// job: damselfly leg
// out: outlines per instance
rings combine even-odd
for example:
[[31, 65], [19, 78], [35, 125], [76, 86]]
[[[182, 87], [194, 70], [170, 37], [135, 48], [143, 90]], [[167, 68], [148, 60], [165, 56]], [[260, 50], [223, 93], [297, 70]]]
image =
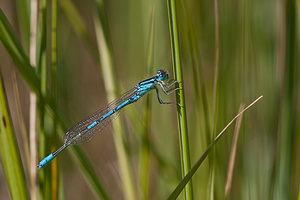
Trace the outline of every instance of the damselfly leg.
[[[158, 84], [165, 95], [169, 95], [176, 91], [177, 90], [183, 89], [181, 88], [175, 88], [167, 90], [166, 89], [163, 84], [164, 83], [159, 82]], [[175, 104], [181, 107], [182, 106], [178, 103], [174, 102], [164, 102], [162, 99], [157, 87], [156, 88], [155, 87], [159, 103], [162, 104]], [[175, 84], [178, 81], [173, 81], [169, 86], [169, 87]]]

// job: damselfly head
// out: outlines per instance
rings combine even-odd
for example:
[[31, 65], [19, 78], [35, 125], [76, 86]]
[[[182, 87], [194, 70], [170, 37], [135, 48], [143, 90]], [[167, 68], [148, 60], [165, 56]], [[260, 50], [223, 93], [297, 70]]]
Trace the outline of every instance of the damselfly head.
[[164, 70], [158, 70], [157, 72], [157, 76], [159, 79], [160, 80], [165, 80], [169, 78], [168, 76], [168, 72]]

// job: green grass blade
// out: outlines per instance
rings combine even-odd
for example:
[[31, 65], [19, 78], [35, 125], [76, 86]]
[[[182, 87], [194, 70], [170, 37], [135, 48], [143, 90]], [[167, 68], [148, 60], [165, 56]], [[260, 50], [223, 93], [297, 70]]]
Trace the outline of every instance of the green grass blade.
[[36, 40], [37, 46], [37, 69], [40, 75], [41, 79], [40, 87], [42, 95], [45, 96], [46, 94], [46, 47], [47, 27], [47, 6], [46, 8], [47, 1], [45, 0], [40, 0], [39, 3], [38, 23], [37, 28], [37, 42]]
[[[212, 132], [211, 137], [211, 141], [214, 141], [217, 129], [217, 116], [218, 96], [218, 90], [219, 62], [219, 23], [218, 0], [214, 0], [214, 4], [215, 24], [215, 58], [214, 79], [213, 87], [212, 112], [212, 124], [211, 128]], [[215, 180], [215, 149], [213, 149], [213, 153], [212, 158], [210, 161], [211, 166], [211, 170], [210, 175], [211, 173], [210, 188], [210, 199], [214, 200]]]
[[[31, 66], [29, 62], [29, 58], [25, 54], [23, 49], [13, 32], [11, 27], [1, 9], [0, 10], [0, 39], [3, 44], [13, 60], [18, 70], [21, 74], [24, 79], [31, 89], [38, 95], [40, 94], [39, 86], [40, 80], [36, 72]], [[40, 96], [41, 97], [40, 101], [44, 101], [48, 108], [50, 108], [50, 112], [56, 115], [59, 120], [59, 124], [63, 127], [63, 130], [67, 130], [65, 123], [61, 119], [63, 118], [61, 114], [55, 109], [53, 105], [53, 101], [50, 97], [46, 97]], [[102, 193], [104, 190], [99, 180], [94, 178], [90, 184], [96, 185], [97, 195]], [[80, 165], [83, 171], [87, 172], [83, 175], [91, 177], [95, 177], [94, 174], [89, 174], [93, 170], [89, 169], [85, 169], [89, 165]], [[86, 157], [82, 157], [82, 155], [75, 151], [73, 153], [86, 163], [91, 163]], [[107, 195], [103, 194], [98, 196], [100, 198]], [[86, 178], [90, 181], [91, 179]]]
[[36, 73], [34, 69], [31, 67], [28, 56], [27, 57], [22, 47], [17, 38], [13, 32], [12, 28], [9, 23], [1, 9], [0, 10], [0, 40], [8, 52], [11, 58], [14, 62], [18, 70], [22, 76], [29, 86], [34, 92], [39, 93], [39, 78]]
[[[146, 102], [144, 118], [145, 123], [144, 125], [144, 129], [141, 136], [142, 138], [142, 144], [140, 156], [140, 162], [141, 160], [140, 169], [140, 180], [141, 190], [142, 196], [141, 194], [141, 199], [145, 199], [143, 200], [149, 199], [149, 183], [150, 161], [150, 138], [149, 138], [151, 122], [151, 113], [152, 108], [151, 103], [152, 103], [151, 96], [149, 95], [147, 96], [146, 97]], [[150, 19], [149, 28], [148, 43], [147, 54], [148, 52], [148, 57], [147, 61], [148, 69], [149, 74], [152, 74], [153, 69], [154, 51], [154, 9], [152, 9]]]
[[61, 7], [68, 19], [72, 27], [78, 36], [84, 41], [84, 43], [89, 49], [95, 60], [96, 61], [98, 61], [97, 47], [95, 43], [93, 41], [88, 33], [87, 28], [79, 13], [77, 9], [71, 0], [65, 0], [63, 1], [59, 1], [59, 3]]
[[278, 142], [279, 141], [277, 160], [277, 168], [274, 192], [274, 199], [292, 199], [296, 197], [292, 195], [296, 193], [295, 189], [291, 185], [291, 170], [296, 162], [292, 157], [296, 144], [293, 143], [296, 139], [296, 132], [297, 116], [295, 109], [300, 102], [296, 100], [298, 95], [296, 91], [300, 91], [296, 83], [299, 76], [299, 64], [296, 63], [299, 53], [297, 45], [297, 41], [299, 40], [297, 28], [297, 18], [298, 20], [296, 1], [287, 1], [285, 8], [285, 25], [286, 31], [284, 39], [286, 43], [284, 50], [285, 60], [285, 64], [281, 70], [284, 77], [282, 82], [280, 82], [280, 103], [279, 124], [278, 128], [279, 134]]
[[[170, 31], [171, 39], [172, 53], [173, 67], [175, 80], [180, 81], [182, 89], [176, 92], [176, 101], [182, 106], [178, 106], [177, 111], [178, 122], [179, 132], [179, 137], [181, 154], [182, 170], [182, 175], [185, 176], [191, 168], [190, 161], [189, 143], [188, 138], [188, 133], [186, 113], [185, 97], [184, 92], [183, 75], [181, 63], [181, 56], [179, 44], [179, 35], [177, 25], [176, 7], [175, 0], [168, 0], [168, 9], [169, 17]], [[186, 187], [185, 194], [185, 198], [189, 200], [194, 198], [193, 197], [192, 184], [193, 183], [189, 182]]]
[[29, 198], [26, 186], [26, 182], [22, 164], [18, 147], [11, 122], [8, 109], [7, 104], [1, 73], [0, 74], [0, 114], [1, 118], [0, 127], [0, 150], [1, 162], [6, 179], [7, 183], [10, 193], [12, 199], [29, 199]]
[[22, 43], [26, 53], [28, 54], [29, 50], [30, 36], [30, 0], [16, 0], [17, 15], [20, 29], [21, 43]]
[[247, 110], [262, 98], [264, 96], [261, 96], [255, 100], [245, 108], [236, 115], [214, 139], [214, 140], [207, 148], [194, 165], [186, 175], [181, 181], [170, 195], [169, 194], [168, 200], [173, 200], [177, 198], [183, 189], [188, 183], [191, 179], [200, 166], [201, 164], [210, 152], [215, 145], [220, 139], [224, 134], [228, 127], [237, 119]]
[[[80, 146], [71, 146], [66, 152], [70, 153], [71, 157], [80, 169], [79, 171], [83, 174], [83, 176], [94, 193], [97, 198], [101, 199], [109, 199], [109, 198], [106, 191], [99, 180], [97, 174], [93, 168], [91, 163], [86, 155], [83, 151]], [[47, 113], [48, 111], [52, 117], [53, 115], [57, 116], [57, 119], [58, 123], [62, 129], [66, 131], [69, 127], [60, 113], [56, 110], [53, 111], [51, 107], [47, 106], [46, 105], [47, 111]], [[50, 173], [46, 176], [41, 178], [45, 180], [42, 182], [46, 181], [46, 178], [51, 178], [52, 177], [48, 176], [52, 174]], [[65, 133], [64, 132], [60, 132], [60, 137], [63, 138]], [[46, 155], [41, 155], [40, 158], [44, 157]], [[47, 156], [50, 152], [46, 152]], [[47, 166], [46, 168], [41, 170], [47, 170]], [[52, 163], [48, 164], [52, 166]], [[58, 160], [56, 159], [51, 162]]]
[[199, 55], [199, 48], [197, 43], [197, 39], [195, 31], [195, 28], [192, 22], [192, 15], [187, 9], [188, 5], [188, 1], [182, 1], [184, 16], [186, 16], [184, 20], [187, 21], [188, 35], [188, 44], [190, 48], [191, 60], [192, 64], [193, 76], [193, 86], [195, 94], [195, 98], [196, 102], [202, 102], [202, 107], [200, 107], [199, 104], [194, 105], [197, 106], [200, 112], [204, 111], [203, 112], [204, 116], [204, 126], [206, 141], [208, 145], [211, 141], [210, 137], [211, 133], [210, 128], [210, 123], [207, 96], [206, 88], [205, 88], [203, 67], [201, 63], [201, 59]]
[[[112, 46], [108, 27], [108, 23], [106, 18], [106, 14], [102, 0], [96, 0], [95, 3], [97, 11], [94, 20], [97, 39], [100, 60], [101, 64], [101, 68], [104, 80], [105, 88], [107, 93], [107, 97], [108, 101], [112, 101], [112, 100], [117, 98], [119, 94], [119, 88], [117, 82], [115, 66], [114, 67], [113, 61]], [[124, 128], [121, 121], [121, 118], [117, 118], [113, 124], [114, 134], [113, 133], [117, 153], [119, 162], [120, 173], [122, 182], [123, 190], [125, 194], [125, 198], [129, 200], [135, 200], [135, 188], [131, 169], [130, 160], [127, 152], [125, 146], [123, 139], [124, 135]]]
[[[36, 40], [37, 54], [36, 52], [37, 58], [36, 60], [37, 64], [37, 70], [40, 76], [40, 86], [41, 93], [38, 99], [38, 116], [39, 120], [38, 133], [39, 133], [38, 138], [38, 158], [41, 159], [47, 153], [52, 150], [50, 147], [51, 145], [49, 141], [54, 141], [49, 137], [53, 137], [53, 133], [47, 127], [53, 127], [53, 116], [49, 116], [49, 112], [46, 112], [47, 103], [43, 97], [49, 94], [49, 85], [52, 85], [48, 79], [51, 76], [48, 76], [47, 64], [51, 63], [50, 61], [47, 63], [47, 60], [51, 60], [50, 55], [52, 54], [47, 53], [46, 44], [50, 37], [47, 37], [47, 31], [49, 36], [51, 35], [51, 24], [47, 24], [47, 13], [51, 13], [50, 4], [47, 5], [46, 0], [41, 0], [43, 1], [39, 1], [37, 33], [37, 42]], [[52, 185], [53, 181], [52, 179], [51, 168], [47, 169], [38, 171], [39, 179], [39, 188], [40, 194], [42, 199], [50, 199], [55, 197], [52, 194]], [[55, 109], [54, 104], [51, 104], [52, 108]], [[49, 48], [51, 45], [50, 41], [48, 41]]]
[[167, 199], [169, 200], [173, 200], [176, 199], [184, 188], [189, 182], [202, 163], [209, 153], [211, 149], [215, 143], [211, 144], [210, 144], [203, 154], [201, 156], [194, 165], [185, 176], [170, 195]]

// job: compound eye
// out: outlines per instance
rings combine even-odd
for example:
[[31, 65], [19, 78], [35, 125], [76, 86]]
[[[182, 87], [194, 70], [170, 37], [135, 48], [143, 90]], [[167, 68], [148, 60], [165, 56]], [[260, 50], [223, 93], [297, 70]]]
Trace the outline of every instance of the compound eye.
[[163, 70], [158, 70], [157, 72], [157, 76], [161, 78], [162, 79], [166, 79], [168, 76], [167, 72]]

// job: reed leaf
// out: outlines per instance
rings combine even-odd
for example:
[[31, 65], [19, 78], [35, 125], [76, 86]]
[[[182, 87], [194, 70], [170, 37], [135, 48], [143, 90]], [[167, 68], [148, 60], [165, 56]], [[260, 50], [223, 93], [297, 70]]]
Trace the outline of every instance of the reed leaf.
[[25, 177], [22, 163], [17, 142], [16, 143], [15, 133], [14, 133], [9, 113], [8, 106], [1, 73], [0, 74], [0, 114], [1, 118], [0, 127], [0, 154], [2, 167], [5, 175], [10, 194], [12, 199], [19, 199], [24, 200], [29, 199], [29, 196], [27, 190]]

